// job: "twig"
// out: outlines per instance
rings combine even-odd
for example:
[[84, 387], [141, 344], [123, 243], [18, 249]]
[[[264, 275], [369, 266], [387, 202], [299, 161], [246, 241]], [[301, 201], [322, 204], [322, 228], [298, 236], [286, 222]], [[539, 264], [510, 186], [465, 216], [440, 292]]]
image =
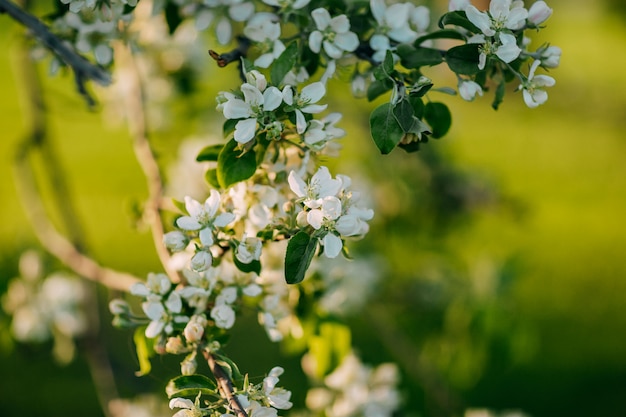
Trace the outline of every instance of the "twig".
[[404, 332], [395, 325], [394, 319], [385, 308], [374, 308], [368, 310], [368, 314], [369, 322], [373, 324], [382, 341], [390, 352], [394, 356], [405, 365], [405, 370], [412, 378], [420, 383], [429, 397], [433, 399], [438, 410], [433, 410], [434, 415], [454, 415], [461, 407], [461, 402], [443, 383], [437, 376], [435, 371], [422, 364], [416, 359], [418, 354], [418, 349], [409, 341]]
[[143, 220], [150, 226], [156, 251], [165, 271], [173, 282], [180, 282], [181, 278], [177, 271], [170, 266], [171, 257], [163, 242], [164, 230], [161, 214], [163, 195], [163, 182], [161, 177], [160, 170], [148, 138], [147, 119], [144, 109], [145, 104], [144, 92], [137, 65], [130, 49], [127, 45], [118, 42], [114, 48], [116, 60], [120, 69], [120, 79], [124, 78], [124, 84], [127, 89], [124, 94], [127, 120], [132, 137], [135, 155], [147, 181], [149, 196], [144, 208]]
[[103, 86], [108, 86], [111, 82], [111, 76], [106, 70], [93, 64], [77, 53], [62, 40], [51, 32], [48, 27], [37, 18], [24, 10], [9, 0], [0, 0], [0, 12], [6, 12], [10, 17], [30, 30], [34, 36], [40, 40], [42, 44], [52, 51], [64, 62], [73, 69], [77, 88], [80, 94], [84, 96], [90, 105], [94, 104], [93, 100], [88, 93], [85, 86], [86, 80], [92, 80]]
[[211, 371], [216, 379], [219, 391], [223, 398], [227, 400], [230, 406], [231, 410], [235, 413], [237, 417], [248, 417], [246, 412], [235, 395], [234, 394], [234, 389], [231, 381], [229, 377], [219, 364], [217, 364], [215, 357], [208, 351], [205, 348], [202, 352], [208, 364]]

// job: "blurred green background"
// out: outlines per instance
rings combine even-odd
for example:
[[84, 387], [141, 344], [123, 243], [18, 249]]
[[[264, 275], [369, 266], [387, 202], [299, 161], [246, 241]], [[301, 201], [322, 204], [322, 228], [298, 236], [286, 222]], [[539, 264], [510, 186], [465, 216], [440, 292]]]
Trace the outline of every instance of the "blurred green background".
[[[381, 158], [367, 135], [367, 104], [345, 106], [344, 126], [348, 131], [338, 172], [370, 177], [377, 215], [370, 235], [354, 249], [361, 254], [377, 254], [386, 259], [386, 272], [364, 315], [348, 318], [354, 332], [354, 342], [366, 362], [396, 361], [401, 365], [408, 415], [450, 415], [465, 407], [486, 407], [496, 410], [519, 409], [533, 416], [626, 416], [626, 405], [626, 95], [625, 10], [619, 0], [600, 2], [554, 0], [549, 3], [556, 11], [534, 46], [546, 40], [564, 49], [560, 67], [552, 72], [557, 81], [545, 106], [533, 110], [526, 108], [520, 94], [509, 91], [499, 112], [491, 111], [489, 96], [470, 104], [454, 97], [431, 97], [446, 102], [453, 111], [453, 128], [446, 138], [428, 143], [418, 154], [395, 153]], [[149, 232], [135, 226], [132, 207], [146, 197], [144, 179], [134, 159], [128, 134], [122, 126], [110, 126], [101, 112], [89, 112], [67, 76], [46, 77], [42, 66], [51, 137], [68, 180], [92, 256], [105, 265], [141, 275], [159, 268]], [[84, 354], [68, 366], [60, 367], [50, 362], [50, 347], [15, 344], [6, 339], [8, 318], [0, 315], [0, 415], [100, 415]], [[37, 244], [17, 198], [12, 168], [18, 141], [27, 133], [15, 54], [18, 37], [15, 25], [4, 15], [0, 18], [0, 95], [0, 159], [0, 293], [17, 273], [17, 258], [23, 249]], [[173, 161], [178, 143], [186, 137], [219, 130], [221, 121], [214, 109], [213, 93], [230, 81], [209, 66], [195, 93], [182, 97], [170, 107], [173, 123], [152, 137], [163, 166]], [[102, 308], [100, 342], [108, 350], [122, 396], [160, 389], [177, 370], [176, 361], [158, 359], [153, 376], [135, 378], [131, 334], [110, 329], [106, 308]], [[268, 371], [258, 360], [268, 356], [287, 367], [297, 368], [298, 358], [290, 357], [268, 342], [252, 318], [243, 320], [231, 343], [232, 355], [253, 374]], [[250, 333], [261, 340], [254, 352], [246, 347]], [[338, 85], [335, 101], [345, 104], [346, 87]], [[284, 383], [298, 386], [298, 373]], [[295, 401], [302, 400], [304, 392], [294, 388]], [[99, 289], [102, 302], [111, 296]]]

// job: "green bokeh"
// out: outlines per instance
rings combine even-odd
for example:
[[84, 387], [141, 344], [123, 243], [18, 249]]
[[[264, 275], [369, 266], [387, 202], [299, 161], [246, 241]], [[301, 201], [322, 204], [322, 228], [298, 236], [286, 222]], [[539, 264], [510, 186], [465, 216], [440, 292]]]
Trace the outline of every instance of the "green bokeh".
[[[626, 416], [626, 220], [626, 82], [624, 78], [626, 31], [622, 16], [606, 12], [600, 2], [552, 1], [555, 13], [536, 45], [547, 39], [564, 50], [560, 68], [552, 71], [557, 81], [545, 106], [533, 110], [525, 108], [520, 94], [509, 91], [498, 113], [489, 109], [489, 97], [470, 104], [455, 98], [443, 98], [453, 111], [453, 127], [447, 138], [429, 143], [425, 152], [408, 155], [398, 151], [381, 159], [366, 133], [367, 115], [360, 106], [345, 106], [344, 120], [355, 119], [344, 142], [346, 161], [340, 172], [364, 171], [385, 187], [376, 187], [377, 219], [360, 250], [384, 250], [391, 272], [367, 314], [352, 320], [355, 342], [367, 361], [398, 360], [404, 365], [404, 387], [410, 405], [424, 415], [436, 414], [412, 370], [424, 357], [438, 360], [428, 365], [439, 372], [446, 387], [458, 393], [466, 406], [524, 410], [532, 416]], [[131, 206], [146, 197], [145, 185], [125, 129], [103, 123], [103, 113], [87, 111], [68, 76], [48, 79], [43, 75], [52, 139], [65, 169], [93, 258], [108, 266], [142, 275], [159, 268], [148, 232], [134, 227]], [[49, 364], [49, 346], [31, 347], [18, 345], [0, 350], [0, 415], [99, 415], [84, 356], [67, 368]], [[0, 290], [15, 273], [18, 253], [36, 242], [18, 202], [11, 175], [17, 141], [26, 133], [15, 60], [16, 28], [0, 15], [0, 88], [0, 159], [0, 231]], [[155, 376], [135, 378], [131, 335], [110, 328], [103, 313], [102, 342], [109, 351], [123, 396], [162, 388], [178, 366], [175, 361], [157, 360]], [[176, 144], [188, 134], [205, 132], [220, 124], [211, 93], [175, 103], [174, 113], [189, 118], [154, 138], [162, 163], [171, 160]], [[285, 366], [297, 366], [297, 358], [281, 357], [277, 346], [266, 343], [252, 318], [244, 323], [231, 342], [233, 356], [255, 375], [268, 371], [256, 361], [267, 354]], [[473, 189], [481, 198], [475, 208], [461, 207], [456, 193], [437, 186], [453, 184]], [[372, 337], [371, 325], [376, 316], [381, 321], [392, 318], [391, 334]], [[481, 267], [499, 269], [499, 286], [478, 279]], [[207, 76], [208, 90], [223, 89], [226, 82], [213, 69]], [[252, 351], [246, 347], [249, 333], [264, 341]], [[402, 340], [409, 343], [409, 354], [404, 356], [393, 350]], [[298, 372], [284, 382], [298, 386]], [[302, 391], [296, 391], [296, 401], [302, 399]]]

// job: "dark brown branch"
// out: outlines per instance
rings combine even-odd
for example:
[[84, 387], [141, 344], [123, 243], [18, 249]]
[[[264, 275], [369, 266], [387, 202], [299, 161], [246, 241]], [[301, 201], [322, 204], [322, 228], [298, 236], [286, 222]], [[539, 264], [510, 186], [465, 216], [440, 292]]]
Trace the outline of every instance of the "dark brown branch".
[[231, 409], [236, 415], [238, 417], [248, 417], [246, 412], [235, 395], [232, 382], [229, 377], [220, 365], [216, 361], [215, 357], [208, 351], [205, 348], [202, 352], [208, 364], [211, 371], [216, 379], [219, 391], [222, 397], [226, 399]]
[[181, 278], [177, 271], [170, 266], [171, 257], [163, 242], [164, 230], [161, 214], [161, 210], [164, 191], [163, 182], [158, 164], [148, 138], [147, 117], [144, 110], [145, 104], [144, 91], [137, 65], [129, 47], [119, 42], [115, 46], [115, 56], [121, 71], [120, 78], [124, 77], [125, 85], [127, 89], [125, 96], [126, 115], [133, 142], [133, 148], [138, 162], [146, 178], [149, 195], [144, 207], [143, 220], [150, 226], [156, 251], [164, 269], [173, 282], [180, 282]]
[[0, 0], [0, 13], [4, 12], [13, 19], [29, 29], [32, 34], [41, 41], [43, 45], [52, 51], [65, 63], [73, 69], [75, 75], [75, 79], [78, 91], [87, 99], [90, 105], [93, 105], [93, 100], [89, 95], [84, 84], [88, 80], [92, 80], [103, 86], [108, 86], [111, 82], [111, 77], [109, 73], [103, 69], [93, 64], [76, 52], [61, 39], [52, 33], [47, 26], [36, 17], [30, 14], [9, 0]]

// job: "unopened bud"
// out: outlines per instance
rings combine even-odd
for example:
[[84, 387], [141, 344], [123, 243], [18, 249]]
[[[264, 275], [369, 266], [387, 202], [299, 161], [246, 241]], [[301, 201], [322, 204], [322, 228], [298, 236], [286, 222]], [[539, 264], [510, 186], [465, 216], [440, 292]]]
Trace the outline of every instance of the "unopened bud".
[[129, 314], [130, 310], [130, 306], [129, 305], [125, 300], [119, 299], [114, 299], [109, 302], [109, 309], [111, 313], [112, 314], [117, 316], [120, 315], [125, 315]]
[[174, 231], [166, 233], [163, 237], [163, 240], [166, 247], [170, 250], [175, 252], [180, 251], [186, 248], [188, 241], [187, 236], [183, 233], [179, 231]]
[[195, 271], [200, 272], [204, 271], [210, 268], [212, 264], [212, 255], [207, 251], [198, 251], [192, 258], [190, 262], [191, 269]]
[[181, 374], [184, 375], [191, 375], [195, 374], [197, 367], [197, 363], [194, 357], [190, 359], [186, 359], [182, 362], [181, 363]]
[[172, 354], [179, 354], [185, 351], [185, 347], [180, 337], [176, 336], [178, 337], [169, 337], [167, 340], [165, 347], [166, 352]]
[[536, 1], [530, 8], [528, 14], [528, 22], [536, 26], [537, 26], [546, 21], [551, 15], [553, 11], [552, 9], [548, 7], [545, 1]]

